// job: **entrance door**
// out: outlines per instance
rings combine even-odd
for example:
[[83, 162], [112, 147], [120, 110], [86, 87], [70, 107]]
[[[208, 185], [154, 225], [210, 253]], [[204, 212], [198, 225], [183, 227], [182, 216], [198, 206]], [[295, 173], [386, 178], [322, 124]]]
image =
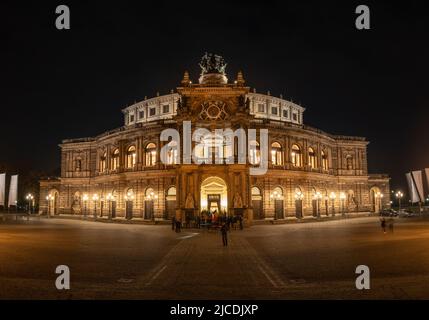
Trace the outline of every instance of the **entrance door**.
[[263, 219], [262, 210], [262, 200], [252, 200], [252, 204], [253, 208], [254, 219]]
[[316, 205], [318, 205], [317, 201], [319, 200], [312, 200], [312, 207], [313, 213], [313, 217], [317, 217], [318, 215], [318, 206]]
[[126, 201], [126, 219], [130, 220], [131, 218], [132, 220], [133, 212], [133, 201]]
[[216, 211], [218, 215], [219, 214], [221, 210], [220, 203], [221, 194], [210, 194], [208, 195], [207, 196], [208, 208], [209, 212], [213, 212]]
[[278, 219], [284, 219], [283, 204], [283, 200], [277, 200], [276, 198], [275, 203], [275, 218]]
[[117, 207], [116, 201], [112, 201], [111, 204], [111, 214], [112, 218], [116, 218], [116, 205]]
[[174, 200], [167, 200], [166, 203], [166, 215], [165, 219], [172, 219], [175, 215], [176, 201]]
[[145, 203], [145, 219], [148, 220], [152, 220], [153, 218], [154, 203], [153, 200], [146, 200]]
[[302, 200], [296, 200], [295, 202], [296, 212], [296, 216], [298, 219], [302, 218], [303, 214], [302, 213]]

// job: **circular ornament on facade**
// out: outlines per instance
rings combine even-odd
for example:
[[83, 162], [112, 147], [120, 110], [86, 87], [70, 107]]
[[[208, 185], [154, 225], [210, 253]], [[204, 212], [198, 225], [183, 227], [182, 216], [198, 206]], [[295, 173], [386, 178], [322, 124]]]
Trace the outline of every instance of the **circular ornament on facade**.
[[203, 120], [223, 120], [227, 118], [228, 114], [226, 110], [226, 106], [225, 102], [221, 101], [209, 101], [202, 103], [201, 110], [201, 111], [199, 115], [199, 118]]

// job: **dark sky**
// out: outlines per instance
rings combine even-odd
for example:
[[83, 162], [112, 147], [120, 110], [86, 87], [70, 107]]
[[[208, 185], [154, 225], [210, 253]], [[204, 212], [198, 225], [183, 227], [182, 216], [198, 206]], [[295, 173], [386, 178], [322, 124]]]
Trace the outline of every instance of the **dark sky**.
[[[40, 1], [29, 4], [17, 1], [0, 4], [1, 117], [0, 134], [0, 163], [11, 163], [45, 170], [59, 167], [59, 144], [62, 139], [95, 135], [123, 125], [122, 108], [157, 92], [166, 93], [177, 86], [185, 69], [190, 70], [192, 80], [197, 81], [199, 70], [197, 64], [205, 51], [221, 54], [228, 63], [227, 74], [233, 80], [238, 70], [242, 70], [249, 86], [299, 102], [305, 107], [304, 122], [331, 133], [364, 136], [369, 139], [369, 168], [372, 173], [389, 173], [392, 178], [392, 186], [405, 188], [404, 172], [429, 166], [429, 114], [428, 11], [417, 2], [407, 1], [400, 5], [391, 2], [321, 1], [238, 2], [228, 1], [176, 1], [170, 2], [131, 1]], [[371, 8], [371, 31], [358, 31], [355, 27], [355, 7], [365, 3]], [[66, 3], [71, 9], [71, 30], [60, 31], [55, 28], [55, 7]]]

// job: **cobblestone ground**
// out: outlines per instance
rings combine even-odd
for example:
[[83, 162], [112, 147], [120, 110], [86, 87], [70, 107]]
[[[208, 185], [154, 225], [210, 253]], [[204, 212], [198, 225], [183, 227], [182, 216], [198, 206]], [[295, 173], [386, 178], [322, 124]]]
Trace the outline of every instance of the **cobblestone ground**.
[[[408, 299], [429, 298], [429, 220], [414, 219], [397, 219], [394, 232], [385, 234], [381, 231], [378, 218], [358, 218], [331, 222], [279, 225], [264, 225], [229, 232], [229, 247], [222, 247], [220, 232], [195, 229], [176, 234], [167, 226], [158, 226], [111, 224], [69, 220], [45, 219], [0, 225], [0, 298], [45, 299], [264, 299]], [[364, 291], [355, 290], [355, 267], [362, 264], [369, 266], [371, 273], [371, 289]], [[71, 290], [61, 292], [55, 289], [56, 265], [68, 265], [71, 271]]]

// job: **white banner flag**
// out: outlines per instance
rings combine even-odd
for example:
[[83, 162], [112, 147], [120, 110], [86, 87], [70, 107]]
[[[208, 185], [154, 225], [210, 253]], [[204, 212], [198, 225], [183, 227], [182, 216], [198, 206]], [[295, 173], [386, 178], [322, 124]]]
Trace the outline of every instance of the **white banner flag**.
[[413, 171], [412, 173], [412, 177], [416, 187], [420, 201], [420, 202], [424, 202], [425, 197], [424, 194], [423, 182], [422, 171], [418, 170], [420, 171]]
[[419, 198], [417, 192], [416, 187], [411, 176], [411, 173], [407, 173], [406, 176], [409, 189], [410, 199], [412, 203], [414, 203], [419, 202]]
[[5, 204], [5, 196], [6, 174], [4, 173], [2, 174], [0, 174], [0, 206], [4, 206]]
[[429, 195], [429, 168], [426, 168], [425, 171], [427, 183], [427, 189]]
[[13, 175], [11, 178], [9, 193], [8, 206], [15, 206], [17, 203], [18, 185], [18, 175]]

